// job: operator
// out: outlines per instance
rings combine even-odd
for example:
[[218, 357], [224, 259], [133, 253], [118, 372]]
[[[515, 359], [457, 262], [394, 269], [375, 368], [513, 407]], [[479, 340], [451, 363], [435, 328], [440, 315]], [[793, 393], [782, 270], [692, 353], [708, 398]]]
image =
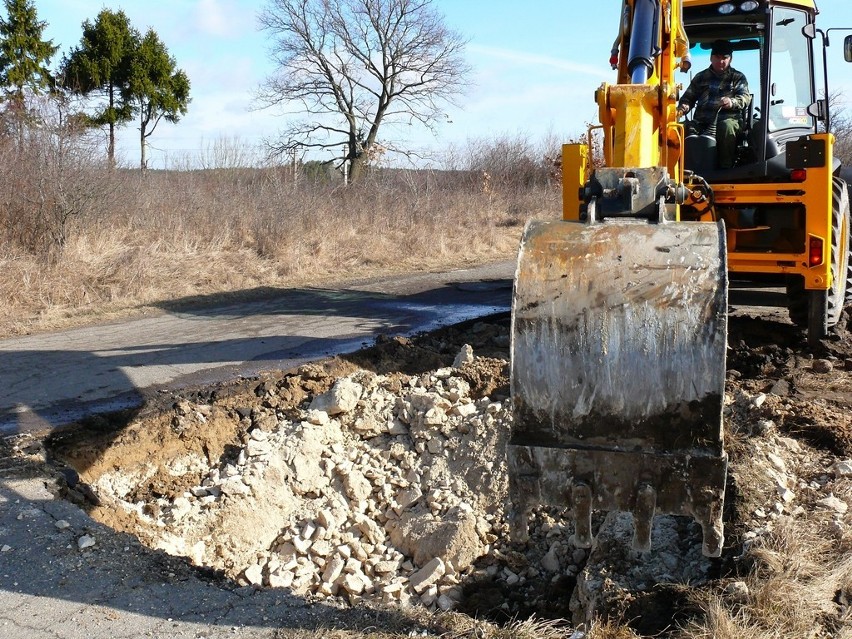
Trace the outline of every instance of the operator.
[[737, 135], [743, 126], [742, 112], [750, 103], [750, 94], [746, 78], [744, 74], [731, 67], [733, 48], [730, 42], [718, 39], [712, 44], [710, 67], [696, 74], [680, 99], [677, 110], [679, 116], [685, 115], [695, 106], [692, 122], [687, 125], [687, 135], [715, 135], [717, 144], [717, 161], [720, 168], [730, 168], [734, 166], [736, 155]]

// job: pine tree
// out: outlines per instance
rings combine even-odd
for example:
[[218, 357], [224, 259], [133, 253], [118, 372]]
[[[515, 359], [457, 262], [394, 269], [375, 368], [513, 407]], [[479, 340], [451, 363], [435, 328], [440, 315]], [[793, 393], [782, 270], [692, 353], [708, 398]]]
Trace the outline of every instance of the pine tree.
[[7, 98], [22, 107], [26, 88], [37, 94], [53, 86], [53, 78], [48, 68], [50, 60], [59, 47], [54, 45], [51, 40], [42, 40], [43, 33], [47, 23], [38, 20], [35, 5], [31, 0], [4, 0], [7, 15], [7, 19], [0, 19], [0, 83], [6, 92]]
[[131, 25], [123, 11], [116, 12], [104, 9], [98, 15], [94, 23], [88, 20], [82, 24], [83, 34], [79, 45], [62, 62], [62, 83], [67, 89], [85, 96], [96, 94], [103, 97], [103, 102], [89, 119], [94, 126], [109, 126], [108, 159], [112, 165], [115, 161], [115, 127], [131, 120], [133, 116], [133, 107], [126, 98], [132, 61], [139, 44], [139, 34]]
[[163, 119], [174, 124], [186, 113], [189, 101], [190, 82], [184, 71], [175, 69], [175, 61], [156, 33], [149, 29], [134, 54], [126, 98], [139, 113], [140, 133], [141, 169], [147, 168], [146, 150], [148, 138], [152, 135], [158, 124]]

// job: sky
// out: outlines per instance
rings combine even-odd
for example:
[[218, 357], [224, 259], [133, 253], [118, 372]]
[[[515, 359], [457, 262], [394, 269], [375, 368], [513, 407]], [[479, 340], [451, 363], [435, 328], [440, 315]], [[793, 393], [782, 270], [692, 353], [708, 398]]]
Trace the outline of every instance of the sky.
[[[449, 145], [464, 146], [467, 141], [517, 136], [539, 141], [552, 136], [563, 140], [583, 132], [587, 123], [596, 119], [595, 88], [614, 79], [607, 59], [617, 28], [620, 0], [591, 2], [584, 0], [433, 0], [433, 6], [444, 16], [446, 25], [467, 37], [466, 60], [473, 70], [471, 85], [459, 99], [459, 106], [447, 105], [445, 119], [435, 135], [415, 127], [385, 128], [384, 135], [437, 158]], [[258, 110], [254, 92], [273, 71], [267, 35], [259, 29], [257, 16], [266, 0], [34, 0], [39, 19], [47, 23], [44, 36], [60, 47], [53, 66], [80, 41], [83, 21], [94, 20], [101, 9], [122, 10], [140, 33], [152, 27], [190, 79], [192, 100], [187, 113], [177, 125], [161, 122], [150, 140], [149, 166], [156, 169], [215, 164], [227, 151], [259, 149], [284, 126], [285, 117], [269, 110]], [[829, 70], [832, 87], [843, 89], [847, 105], [852, 103], [852, 64], [843, 63], [842, 44], [844, 33], [832, 34]], [[822, 29], [852, 26], [850, 0], [821, 0], [818, 24]], [[139, 161], [138, 127], [133, 121], [119, 130], [118, 147], [119, 160], [131, 167]]]

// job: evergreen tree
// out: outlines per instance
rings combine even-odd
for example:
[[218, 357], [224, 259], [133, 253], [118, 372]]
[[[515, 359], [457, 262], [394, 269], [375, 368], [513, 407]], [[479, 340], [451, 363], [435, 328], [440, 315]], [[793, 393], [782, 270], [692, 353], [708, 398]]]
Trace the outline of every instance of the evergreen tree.
[[4, 0], [7, 15], [6, 19], [0, 19], [0, 80], [8, 99], [22, 107], [26, 88], [37, 94], [52, 87], [53, 79], [48, 68], [50, 60], [59, 47], [54, 45], [51, 40], [43, 40], [42, 36], [47, 23], [38, 20], [35, 5], [31, 0]]
[[185, 71], [175, 69], [176, 63], [156, 33], [149, 29], [134, 53], [129, 80], [125, 97], [139, 114], [140, 132], [141, 169], [147, 168], [147, 140], [154, 132], [159, 122], [164, 119], [175, 124], [187, 111], [189, 100], [190, 83]]
[[127, 98], [132, 62], [139, 43], [139, 34], [131, 25], [123, 11], [115, 12], [104, 8], [98, 15], [94, 23], [88, 20], [82, 24], [83, 34], [79, 45], [63, 61], [62, 67], [63, 85], [70, 90], [85, 96], [98, 95], [103, 97], [103, 101], [89, 120], [96, 126], [109, 126], [108, 159], [112, 165], [115, 161], [115, 127], [131, 120], [133, 116], [133, 109]]

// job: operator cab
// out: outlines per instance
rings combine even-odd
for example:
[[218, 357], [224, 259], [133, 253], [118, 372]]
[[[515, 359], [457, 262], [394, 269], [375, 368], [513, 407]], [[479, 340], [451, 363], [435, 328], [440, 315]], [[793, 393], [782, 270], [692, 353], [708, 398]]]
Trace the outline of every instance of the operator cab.
[[811, 42], [802, 30], [814, 21], [810, 11], [789, 7], [767, 7], [755, 1], [684, 7], [684, 23], [689, 38], [692, 63], [690, 76], [709, 66], [711, 44], [717, 40], [728, 40], [734, 49], [731, 66], [745, 74], [752, 97], [751, 103], [741, 115], [743, 124], [738, 140], [736, 165], [730, 169], [719, 169], [716, 162], [716, 139], [711, 136], [688, 136], [685, 141], [685, 167], [711, 180], [746, 181], [751, 179], [784, 178], [788, 175], [785, 154], [787, 143], [817, 132], [817, 119], [811, 113], [816, 95]]

